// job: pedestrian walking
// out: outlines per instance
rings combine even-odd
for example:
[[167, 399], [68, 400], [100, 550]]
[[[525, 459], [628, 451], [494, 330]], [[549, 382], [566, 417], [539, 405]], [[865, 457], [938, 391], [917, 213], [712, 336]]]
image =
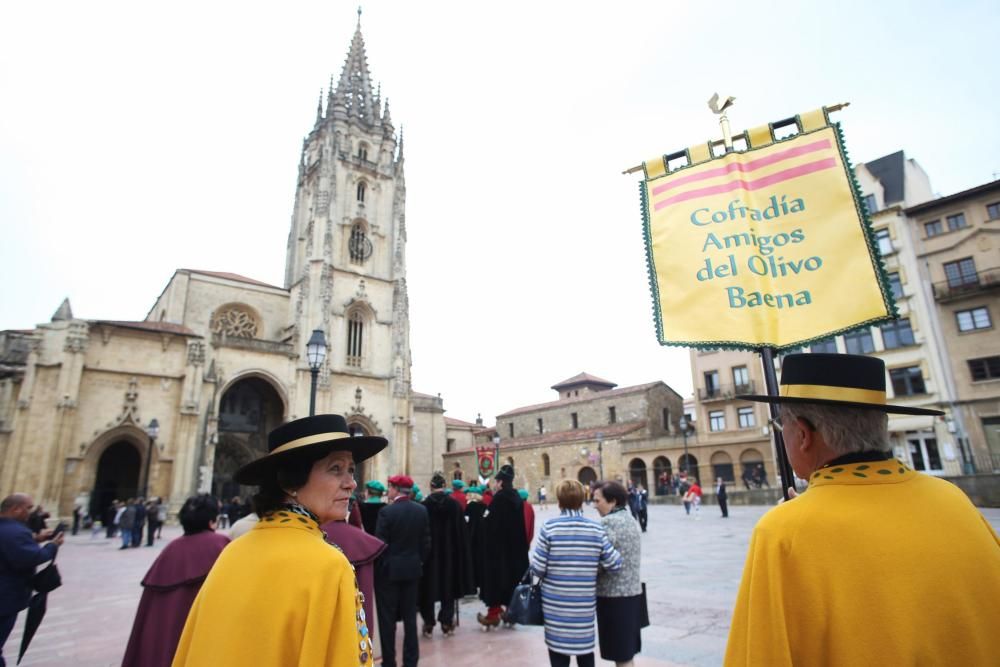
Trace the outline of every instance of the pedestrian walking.
[[606, 571], [619, 571], [622, 566], [622, 556], [612, 545], [604, 528], [598, 523], [582, 516], [582, 506], [587, 493], [585, 488], [578, 480], [564, 480], [557, 485], [555, 491], [561, 515], [545, 522], [540, 531], [535, 548], [531, 555], [531, 573], [541, 579], [541, 589], [545, 639], [552, 667], [569, 666], [571, 657], [575, 655], [577, 667], [590, 667], [594, 665], [596, 586], [599, 567]]
[[427, 509], [410, 498], [414, 484], [412, 478], [405, 475], [396, 475], [389, 478], [388, 494], [389, 504], [379, 512], [375, 535], [388, 545], [377, 565], [375, 584], [379, 630], [383, 667], [396, 667], [395, 637], [397, 620], [403, 620], [403, 667], [415, 667], [419, 659], [419, 642], [416, 623], [419, 583], [423, 570], [423, 564], [429, 555], [431, 547], [430, 529]]
[[134, 504], [135, 510], [135, 515], [133, 523], [133, 533], [130, 546], [134, 548], [140, 547], [142, 540], [143, 528], [146, 522], [147, 512], [144, 498], [139, 497]]
[[648, 517], [648, 492], [640, 482], [633, 487], [634, 509], [634, 515], [643, 533], [647, 531]]
[[495, 479], [500, 488], [494, 493], [483, 521], [483, 582], [480, 595], [487, 608], [487, 614], [477, 613], [477, 621], [484, 626], [495, 627], [501, 623], [515, 587], [528, 568], [528, 546], [525, 532], [523, 502], [513, 487], [514, 469], [510, 464], [504, 464], [497, 473]]
[[685, 501], [686, 505], [693, 509], [695, 520], [700, 520], [700, 508], [702, 497], [702, 490], [697, 480], [693, 480], [685, 496]]
[[136, 520], [136, 509], [135, 504], [136, 502], [134, 498], [129, 498], [118, 516], [117, 525], [121, 535], [122, 543], [120, 550], [128, 549], [131, 546], [134, 535], [134, 524]]
[[641, 651], [641, 630], [646, 600], [643, 594], [640, 573], [641, 536], [636, 523], [627, 512], [627, 492], [619, 482], [610, 481], [599, 484], [595, 491], [594, 503], [613, 547], [622, 555], [622, 568], [617, 571], [601, 571], [597, 577], [596, 606], [598, 634], [601, 658], [615, 662], [618, 667], [632, 667], [634, 656]]
[[538, 500], [540, 508], [545, 508], [547, 505], [546, 493], [546, 489], [544, 485], [541, 485], [538, 490]]
[[15, 624], [20, 611], [28, 607], [32, 592], [32, 581], [36, 566], [54, 559], [64, 537], [63, 533], [54, 534], [52, 530], [44, 528], [36, 534], [27, 525], [33, 503], [32, 498], [26, 494], [14, 493], [0, 501], [0, 667], [4, 667], [3, 648]]
[[725, 665], [995, 665], [1000, 654], [1000, 540], [960, 488], [947, 481], [915, 471], [891, 454], [887, 414], [942, 416], [942, 411], [887, 404], [885, 362], [874, 356], [815, 353], [784, 356], [778, 396], [739, 396], [745, 400], [780, 404], [780, 416], [774, 426], [781, 430], [789, 461], [796, 475], [809, 481], [809, 491], [768, 511], [755, 525], [735, 606], [725, 657]]
[[727, 491], [725, 482], [720, 476], [716, 480], [716, 487], [715, 491], [717, 500], [720, 508], [722, 518], [728, 518]]
[[173, 667], [241, 667], [247, 665], [372, 665], [372, 646], [361, 594], [351, 564], [339, 548], [326, 540], [319, 526], [329, 521], [346, 519], [349, 499], [356, 486], [356, 466], [386, 448], [387, 440], [376, 436], [352, 436], [344, 416], [328, 414], [303, 418], [282, 424], [268, 434], [268, 453], [237, 470], [235, 482], [260, 487], [253, 504], [262, 519], [247, 533], [229, 544], [216, 561], [190, 611], [174, 658]]
[[81, 523], [82, 515], [82, 509], [80, 505], [75, 505], [73, 509], [72, 516], [72, 525], [71, 534], [75, 536], [78, 534]]
[[454, 633], [457, 600], [475, 591], [471, 556], [462, 506], [452, 496], [445, 493], [447, 481], [442, 473], [435, 473], [431, 478], [429, 494], [422, 504], [427, 511], [430, 530], [430, 553], [423, 566], [419, 592], [419, 608], [423, 623], [422, 631], [423, 637], [431, 637], [435, 624], [435, 604], [441, 603], [437, 618], [445, 637]]
[[141, 583], [143, 589], [121, 667], [169, 667], [173, 659], [188, 613], [209, 572], [229, 540], [225, 535], [216, 532], [219, 504], [215, 497], [207, 495], [189, 497], [180, 510], [179, 517], [184, 533], [166, 546], [149, 569]]

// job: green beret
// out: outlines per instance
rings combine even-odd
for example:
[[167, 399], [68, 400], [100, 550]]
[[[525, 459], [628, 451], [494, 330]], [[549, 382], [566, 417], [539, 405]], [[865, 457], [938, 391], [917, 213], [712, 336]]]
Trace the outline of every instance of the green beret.
[[452, 487], [459, 490], [463, 489], [466, 485], [463, 481], [459, 479], [456, 479], [452, 481]]
[[525, 489], [520, 489], [519, 488], [518, 493], [522, 500], [526, 500], [525, 501], [529, 499], [529, 492]]
[[377, 492], [379, 494], [384, 494], [386, 491], [386, 487], [380, 481], [376, 480], [371, 480], [366, 483], [366, 487], [371, 491]]

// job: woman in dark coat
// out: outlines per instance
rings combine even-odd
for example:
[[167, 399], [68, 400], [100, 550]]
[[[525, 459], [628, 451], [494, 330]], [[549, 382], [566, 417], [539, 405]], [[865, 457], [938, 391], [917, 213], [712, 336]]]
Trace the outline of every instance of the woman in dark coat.
[[484, 627], [497, 626], [501, 622], [504, 609], [509, 603], [515, 587], [528, 569], [528, 545], [525, 533], [523, 502], [513, 486], [514, 468], [506, 463], [495, 476], [501, 488], [494, 495], [483, 520], [484, 543], [484, 576], [480, 597], [488, 608], [487, 615], [477, 614], [477, 619]]
[[218, 513], [218, 501], [210, 495], [200, 495], [188, 499], [178, 514], [185, 533], [166, 546], [151, 567], [142, 581], [143, 591], [121, 667], [168, 667], [171, 663], [190, 608], [204, 581], [217, 558], [229, 541], [228, 537], [214, 532]]
[[467, 490], [467, 505], [464, 513], [467, 526], [467, 537], [472, 559], [473, 580], [475, 591], [481, 591], [483, 583], [484, 555], [483, 517], [488, 508], [482, 500], [483, 487], [477, 486], [470, 486]]
[[431, 480], [431, 492], [422, 503], [427, 510], [431, 539], [431, 552], [423, 564], [423, 571], [419, 586], [418, 599], [419, 610], [423, 621], [423, 636], [431, 636], [435, 623], [434, 608], [439, 601], [441, 606], [437, 619], [444, 634], [449, 635], [454, 631], [455, 601], [474, 591], [472, 579], [472, 566], [468, 543], [466, 524], [460, 504], [445, 492], [446, 479], [443, 474], [436, 472]]

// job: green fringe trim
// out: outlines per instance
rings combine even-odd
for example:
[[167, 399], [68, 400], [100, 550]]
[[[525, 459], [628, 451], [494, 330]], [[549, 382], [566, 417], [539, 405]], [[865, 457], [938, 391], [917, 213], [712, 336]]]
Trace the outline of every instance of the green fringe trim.
[[[788, 352], [844, 334], [898, 318], [898, 309], [891, 289], [883, 258], [877, 246], [869, 213], [861, 197], [861, 192], [845, 146], [842, 129], [839, 123], [830, 122], [827, 114], [828, 126], [833, 128], [848, 180], [851, 186], [856, 211], [861, 222], [871, 262], [875, 271], [883, 301], [889, 314], [869, 319], [811, 338], [780, 346], [773, 342], [751, 343], [731, 340], [669, 341], [664, 339], [656, 270], [652, 250], [649, 209], [646, 188], [647, 178], [639, 182], [643, 235], [650, 289], [653, 301], [653, 316], [657, 339], [661, 346], [692, 348], [700, 350], [741, 350], [758, 351], [768, 347], [780, 352]], [[803, 135], [799, 121], [799, 132], [780, 140], [776, 140], [772, 145], [798, 138]], [[690, 163], [668, 173], [673, 174], [694, 166]]]

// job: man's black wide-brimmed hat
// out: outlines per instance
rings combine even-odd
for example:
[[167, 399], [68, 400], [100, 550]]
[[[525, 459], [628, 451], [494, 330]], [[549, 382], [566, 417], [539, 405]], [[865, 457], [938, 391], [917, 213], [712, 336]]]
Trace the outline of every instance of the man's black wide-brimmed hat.
[[808, 403], [876, 410], [889, 413], [917, 415], [943, 415], [943, 411], [921, 408], [886, 404], [885, 364], [881, 358], [860, 355], [817, 353], [786, 355], [782, 360], [779, 396], [759, 395], [737, 395], [738, 399], [772, 403]]
[[328, 453], [335, 450], [351, 452], [355, 462], [361, 462], [375, 455], [387, 446], [387, 440], [379, 436], [351, 436], [346, 420], [342, 415], [326, 414], [302, 418], [284, 424], [271, 431], [268, 436], [268, 454], [240, 468], [234, 477], [238, 483], [248, 485], [261, 485], [273, 476], [277, 464], [295, 452], [301, 452], [306, 448], [319, 448]]

